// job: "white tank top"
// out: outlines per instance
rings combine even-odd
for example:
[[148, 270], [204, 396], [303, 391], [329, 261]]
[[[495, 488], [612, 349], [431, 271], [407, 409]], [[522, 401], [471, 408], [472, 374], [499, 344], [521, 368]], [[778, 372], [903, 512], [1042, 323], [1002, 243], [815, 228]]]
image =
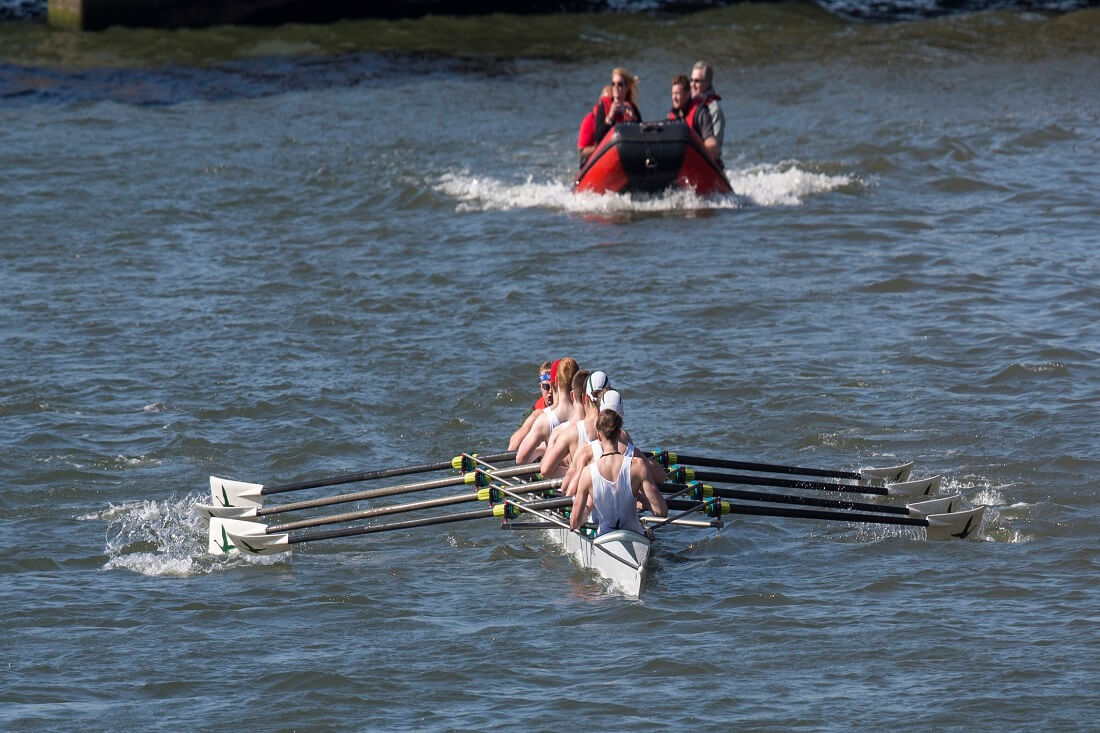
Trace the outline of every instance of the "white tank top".
[[[592, 453], [591, 463], [593, 463], [602, 456], [602, 443], [597, 439], [590, 441]], [[624, 459], [629, 459], [633, 457], [635, 447], [632, 443], [628, 443], [626, 449], [623, 453]]]
[[562, 424], [561, 422], [555, 413], [552, 407], [547, 407], [543, 409], [548, 420], [549, 428], [549, 432], [552, 432]]
[[630, 478], [630, 466], [633, 458], [625, 456], [622, 465], [614, 481], [608, 481], [599, 471], [595, 461], [589, 466], [592, 482], [592, 498], [599, 522], [598, 536], [617, 529], [624, 529], [644, 534], [644, 530], [639, 519]]
[[584, 420], [577, 421], [577, 448], [581, 448], [584, 446], [594, 442], [598, 444], [598, 440], [589, 439], [586, 429], [586, 424]]

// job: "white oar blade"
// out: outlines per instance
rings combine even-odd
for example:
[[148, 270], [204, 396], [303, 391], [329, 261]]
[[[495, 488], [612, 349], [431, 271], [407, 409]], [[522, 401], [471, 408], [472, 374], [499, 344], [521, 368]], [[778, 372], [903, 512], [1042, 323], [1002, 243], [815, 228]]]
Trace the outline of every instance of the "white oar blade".
[[257, 507], [253, 506], [245, 507], [225, 507], [220, 505], [196, 503], [195, 508], [196, 513], [207, 519], [215, 517], [241, 519], [253, 517], [257, 516]]
[[901, 482], [888, 482], [886, 485], [889, 495], [896, 496], [908, 496], [913, 497], [926, 496], [930, 496], [938, 492], [942, 483], [942, 475], [937, 475], [927, 478]]
[[238, 548], [231, 538], [233, 532], [244, 535], [255, 534], [263, 534], [267, 526], [261, 523], [235, 519], [212, 517], [209, 523], [208, 552], [215, 555], [223, 555], [230, 554]]
[[924, 501], [907, 504], [907, 508], [912, 516], [922, 517], [926, 517], [933, 514], [946, 514], [956, 512], [960, 510], [962, 501], [960, 492], [950, 496]]
[[866, 485], [881, 486], [887, 483], [905, 482], [908, 478], [915, 463], [911, 461], [907, 463], [888, 467], [867, 467], [859, 469], [862, 483]]
[[270, 555], [290, 551], [289, 538], [288, 533], [257, 534], [237, 533], [230, 530], [229, 537], [238, 550], [243, 553], [259, 555]]
[[261, 491], [263, 485], [259, 484], [236, 481], [215, 476], [210, 476], [210, 484], [212, 503], [222, 506], [262, 506], [262, 496]]
[[975, 509], [968, 511], [930, 515], [926, 517], [928, 522], [927, 533], [927, 539], [932, 541], [959, 539], [978, 539], [981, 526], [986, 506], [981, 506]]

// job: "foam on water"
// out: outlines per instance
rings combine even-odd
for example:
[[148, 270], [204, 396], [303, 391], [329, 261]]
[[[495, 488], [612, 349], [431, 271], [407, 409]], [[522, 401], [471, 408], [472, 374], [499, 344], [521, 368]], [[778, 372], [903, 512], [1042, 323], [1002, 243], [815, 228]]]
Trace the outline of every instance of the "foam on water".
[[472, 174], [467, 170], [445, 173], [433, 186], [435, 190], [458, 200], [457, 212], [489, 211], [531, 208], [545, 208], [577, 213], [612, 214], [630, 212], [652, 213], [714, 209], [736, 209], [748, 205], [771, 207], [801, 205], [807, 197], [837, 190], [859, 182], [850, 175], [831, 175], [805, 170], [795, 162], [787, 161], [777, 164], [764, 164], [738, 170], [730, 169], [726, 173], [735, 192], [731, 195], [702, 197], [685, 190], [671, 190], [661, 194], [613, 194], [573, 193], [571, 185], [558, 180], [536, 181], [530, 176], [520, 184]]
[[109, 522], [104, 552], [107, 557], [104, 570], [125, 569], [145, 575], [164, 577], [188, 577], [217, 571], [245, 564], [269, 565], [287, 561], [288, 555], [258, 557], [234, 553], [226, 558], [207, 554], [207, 523], [194, 512], [194, 505], [202, 496], [189, 495], [179, 499], [137, 501], [109, 508], [78, 517], [82, 520], [105, 520]]

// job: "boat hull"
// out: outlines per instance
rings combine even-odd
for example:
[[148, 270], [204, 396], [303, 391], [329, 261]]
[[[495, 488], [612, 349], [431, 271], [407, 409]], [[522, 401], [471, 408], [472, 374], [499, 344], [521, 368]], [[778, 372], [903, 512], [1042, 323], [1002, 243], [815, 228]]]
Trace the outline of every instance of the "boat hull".
[[701, 195], [732, 193], [732, 189], [723, 172], [709, 156], [697, 134], [681, 121], [662, 121], [645, 123], [621, 123], [609, 131], [586, 162], [574, 184], [574, 191], [598, 193], [656, 193], [672, 188], [687, 188]]
[[648, 576], [648, 562], [651, 549], [651, 540], [644, 535], [626, 530], [614, 530], [594, 539], [563, 528], [553, 528], [546, 531], [552, 540], [563, 548], [582, 568], [594, 570], [627, 596], [635, 598], [639, 597]]

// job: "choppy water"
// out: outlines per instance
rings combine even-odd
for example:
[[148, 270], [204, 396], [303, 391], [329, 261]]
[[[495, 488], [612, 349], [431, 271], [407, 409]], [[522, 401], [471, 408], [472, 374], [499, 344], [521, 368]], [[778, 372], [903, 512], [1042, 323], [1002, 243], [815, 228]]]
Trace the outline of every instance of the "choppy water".
[[[1100, 13], [986, 13], [886, 25], [851, 23], [807, 5], [744, 6], [685, 16], [575, 16], [346, 23], [314, 27], [56, 35], [37, 25], [0, 24], [0, 529], [5, 540], [0, 569], [0, 727], [10, 730], [219, 729], [265, 730], [598, 728], [633, 729], [1093, 729], [1100, 715], [1098, 506], [1100, 115], [1095, 88], [1100, 56]], [[447, 458], [464, 449], [499, 450], [533, 398], [537, 363], [566, 353], [609, 372], [627, 396], [627, 424], [640, 443], [696, 453], [840, 468], [908, 459], [989, 510], [980, 542], [924, 543], [916, 531], [757, 518], [731, 519], [721, 533], [677, 529], [662, 537], [643, 599], [624, 601], [533, 536], [500, 532], [491, 521], [331, 541], [263, 562], [206, 556], [204, 524], [190, 512], [211, 473], [267, 483]], [[701, 55], [713, 61], [730, 126], [725, 153], [736, 195], [725, 199], [573, 197], [575, 127], [614, 63], [642, 75], [643, 115], [664, 114], [667, 79]]]

